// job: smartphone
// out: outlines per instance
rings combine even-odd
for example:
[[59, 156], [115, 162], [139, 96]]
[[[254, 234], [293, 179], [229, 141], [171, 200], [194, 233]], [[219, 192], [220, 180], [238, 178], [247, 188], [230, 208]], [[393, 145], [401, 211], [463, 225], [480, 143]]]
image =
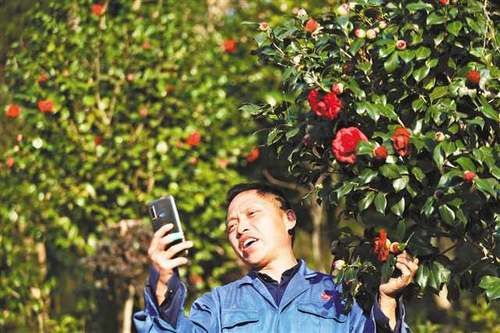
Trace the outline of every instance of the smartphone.
[[154, 232], [161, 228], [164, 224], [172, 223], [174, 226], [170, 233], [177, 236], [177, 238], [172, 244], [168, 245], [171, 246], [184, 241], [185, 239], [181, 223], [174, 199], [172, 195], [169, 195], [153, 201], [147, 204]]

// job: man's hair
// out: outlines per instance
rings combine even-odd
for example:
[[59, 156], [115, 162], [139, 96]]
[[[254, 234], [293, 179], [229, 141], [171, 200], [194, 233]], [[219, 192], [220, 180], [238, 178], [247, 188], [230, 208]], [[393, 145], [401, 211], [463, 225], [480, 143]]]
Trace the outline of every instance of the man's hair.
[[[291, 204], [283, 193], [280, 189], [269, 184], [263, 183], [241, 183], [236, 185], [229, 189], [227, 193], [226, 200], [226, 209], [228, 208], [232, 200], [239, 194], [243, 192], [254, 190], [260, 195], [269, 194], [273, 195], [280, 204], [280, 209], [286, 212], [292, 208]], [[295, 238], [295, 227], [291, 229], [292, 241], [292, 245]]]

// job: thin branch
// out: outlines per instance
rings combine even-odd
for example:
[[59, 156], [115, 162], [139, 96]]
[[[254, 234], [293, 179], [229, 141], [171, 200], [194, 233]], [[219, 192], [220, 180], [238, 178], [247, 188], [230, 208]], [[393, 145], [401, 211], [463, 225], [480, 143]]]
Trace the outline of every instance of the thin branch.
[[308, 193], [308, 189], [295, 183], [280, 180], [271, 175], [271, 173], [266, 169], [265, 168], [262, 172], [267, 181], [272, 184], [280, 187], [296, 191], [300, 193], [302, 195], [304, 195]]

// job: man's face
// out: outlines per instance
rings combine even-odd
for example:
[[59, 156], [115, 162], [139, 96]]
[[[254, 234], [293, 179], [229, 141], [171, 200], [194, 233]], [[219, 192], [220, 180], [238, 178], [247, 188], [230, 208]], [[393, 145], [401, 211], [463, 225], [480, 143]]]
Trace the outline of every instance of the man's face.
[[287, 212], [280, 208], [280, 203], [274, 195], [265, 193], [260, 195], [256, 190], [248, 190], [237, 195], [231, 202], [228, 208], [227, 221], [227, 230], [228, 238], [233, 248], [240, 258], [247, 264], [254, 267], [263, 267], [283, 254], [288, 252], [291, 247], [291, 238], [287, 231], [295, 226], [295, 215], [292, 210]]

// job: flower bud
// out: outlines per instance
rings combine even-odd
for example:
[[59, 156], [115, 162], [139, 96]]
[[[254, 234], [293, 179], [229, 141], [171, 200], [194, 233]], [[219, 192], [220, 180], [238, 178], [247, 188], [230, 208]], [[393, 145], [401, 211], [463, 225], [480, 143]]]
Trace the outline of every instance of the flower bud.
[[435, 133], [435, 140], [439, 142], [441, 142], [445, 140], [445, 134], [442, 132], [439, 131]]
[[398, 40], [396, 43], [396, 48], [399, 50], [405, 50], [407, 46], [407, 45], [406, 41], [402, 40]]
[[366, 32], [366, 37], [369, 39], [373, 39], [375, 38], [377, 34], [375, 30], [373, 29], [368, 29]]
[[354, 32], [355, 36], [358, 38], [364, 38], [366, 36], [366, 32], [362, 29], [360, 28], [356, 28]]
[[469, 182], [467, 183], [472, 183], [476, 175], [474, 172], [467, 170], [466, 172], [465, 170], [463, 177], [464, 181]]
[[262, 22], [260, 22], [259, 25], [259, 30], [264, 31], [270, 30], [269, 29], [270, 27], [268, 23], [264, 21]]
[[348, 15], [350, 8], [348, 4], [343, 4], [338, 7], [337, 7], [336, 11], [337, 15], [341, 16], [345, 16]]

